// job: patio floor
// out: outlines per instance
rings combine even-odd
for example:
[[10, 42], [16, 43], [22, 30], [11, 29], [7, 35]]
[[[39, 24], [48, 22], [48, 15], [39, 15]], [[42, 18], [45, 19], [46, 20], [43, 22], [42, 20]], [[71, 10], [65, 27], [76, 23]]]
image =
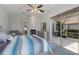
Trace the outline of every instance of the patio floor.
[[[70, 38], [66, 38], [54, 37], [53, 35], [53, 39], [52, 42], [60, 46], [61, 46], [61, 43], [60, 43], [62, 39], [62, 47], [63, 47], [68, 50], [74, 53], [77, 53], [78, 55], [78, 40], [76, 39]], [[64, 49], [64, 51], [65, 51], [65, 50]]]

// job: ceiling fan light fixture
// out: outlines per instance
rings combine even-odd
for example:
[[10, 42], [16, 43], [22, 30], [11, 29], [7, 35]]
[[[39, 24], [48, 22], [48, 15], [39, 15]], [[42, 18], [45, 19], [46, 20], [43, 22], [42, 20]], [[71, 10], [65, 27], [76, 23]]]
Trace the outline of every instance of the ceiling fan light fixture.
[[35, 13], [38, 9], [36, 8], [34, 9]]
[[31, 10], [31, 12], [34, 12], [34, 10]]
[[37, 12], [39, 13], [41, 11], [38, 10]]
[[27, 5], [30, 6], [32, 9], [26, 11], [29, 11], [35, 14], [37, 13], [44, 12], [44, 10], [40, 10], [41, 6], [42, 7], [44, 6], [42, 4], [37, 6], [33, 6], [30, 4]]

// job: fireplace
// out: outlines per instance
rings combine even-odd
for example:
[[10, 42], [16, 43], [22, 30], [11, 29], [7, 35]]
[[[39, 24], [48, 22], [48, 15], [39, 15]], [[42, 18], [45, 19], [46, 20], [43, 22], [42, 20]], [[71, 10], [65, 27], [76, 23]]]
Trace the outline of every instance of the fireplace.
[[30, 30], [30, 34], [36, 34], [36, 30]]

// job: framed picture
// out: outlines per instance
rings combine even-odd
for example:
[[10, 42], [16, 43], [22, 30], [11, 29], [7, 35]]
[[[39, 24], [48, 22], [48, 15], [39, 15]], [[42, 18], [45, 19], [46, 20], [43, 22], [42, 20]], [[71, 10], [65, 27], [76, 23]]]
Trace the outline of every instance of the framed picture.
[[0, 24], [0, 32], [2, 32], [2, 26]]
[[28, 30], [27, 29], [27, 22], [25, 21], [21, 21], [22, 25], [22, 31]]
[[46, 31], [46, 23], [43, 23], [42, 28], [43, 31]]

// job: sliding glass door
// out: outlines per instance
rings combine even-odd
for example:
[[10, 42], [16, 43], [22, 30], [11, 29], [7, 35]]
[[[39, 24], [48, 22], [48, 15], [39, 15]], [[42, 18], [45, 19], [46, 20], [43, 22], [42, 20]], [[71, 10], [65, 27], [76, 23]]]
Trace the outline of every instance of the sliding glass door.
[[53, 43], [54, 43], [60, 46], [62, 44], [60, 43], [61, 41], [60, 37], [61, 39], [60, 34], [60, 22], [58, 21], [53, 21], [53, 30], [52, 28], [53, 32]]
[[78, 54], [78, 49], [79, 51], [78, 46], [78, 37], [79, 31], [78, 33], [79, 30], [78, 23], [71, 23], [65, 24], [67, 23], [63, 22], [63, 28], [61, 32], [62, 32], [62, 47], [63, 47], [70, 51], [71, 52], [66, 52], [71, 54], [72, 52], [73, 54], [76, 53]]
[[53, 21], [53, 29], [52, 27], [53, 33], [53, 43], [57, 44], [57, 45], [62, 47], [64, 49], [66, 50], [62, 50], [61, 54], [62, 53], [64, 52], [66, 54], [79, 54], [79, 23], [66, 23], [66, 21]]

